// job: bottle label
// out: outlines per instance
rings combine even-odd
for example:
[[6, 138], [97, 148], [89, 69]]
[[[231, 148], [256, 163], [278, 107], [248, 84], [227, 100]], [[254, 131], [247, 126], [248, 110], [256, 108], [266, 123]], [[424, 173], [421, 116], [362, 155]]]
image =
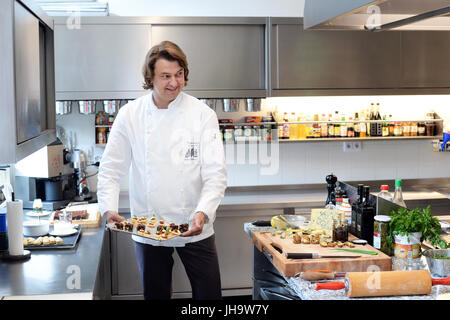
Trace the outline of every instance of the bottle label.
[[379, 249], [381, 249], [381, 234], [379, 233], [374, 233], [373, 244], [374, 248]]

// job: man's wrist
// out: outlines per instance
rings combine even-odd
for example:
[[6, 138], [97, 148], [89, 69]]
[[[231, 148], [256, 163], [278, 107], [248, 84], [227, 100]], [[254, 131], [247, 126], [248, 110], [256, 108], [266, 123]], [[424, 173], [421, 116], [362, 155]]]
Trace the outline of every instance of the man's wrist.
[[197, 211], [197, 213], [201, 213], [203, 215], [204, 221], [205, 224], [209, 222], [209, 219], [207, 215], [202, 211]]

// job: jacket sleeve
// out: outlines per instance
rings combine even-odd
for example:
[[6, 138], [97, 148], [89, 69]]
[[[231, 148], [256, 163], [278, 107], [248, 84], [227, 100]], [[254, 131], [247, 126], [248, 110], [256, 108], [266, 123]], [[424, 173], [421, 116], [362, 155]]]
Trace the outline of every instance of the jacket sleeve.
[[206, 223], [213, 223], [215, 219], [216, 211], [224, 195], [227, 184], [227, 176], [224, 150], [216, 114], [212, 112], [205, 124], [201, 134], [200, 143], [201, 177], [203, 184], [199, 201], [195, 212], [201, 211], [205, 213], [207, 217]]
[[131, 147], [127, 132], [126, 121], [124, 111], [122, 108], [119, 112], [114, 122], [110, 132], [106, 147], [100, 162], [98, 178], [97, 193], [99, 208], [102, 215], [108, 210], [118, 212], [120, 185], [121, 178], [126, 175], [129, 171], [131, 160]]

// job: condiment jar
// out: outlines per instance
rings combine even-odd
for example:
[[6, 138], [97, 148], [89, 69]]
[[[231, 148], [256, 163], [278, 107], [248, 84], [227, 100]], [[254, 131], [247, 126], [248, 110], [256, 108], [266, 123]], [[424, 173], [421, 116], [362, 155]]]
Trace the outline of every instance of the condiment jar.
[[382, 215], [378, 215], [374, 217], [374, 233], [373, 246], [387, 255], [391, 256], [391, 247], [387, 241], [387, 237], [390, 232], [389, 224], [391, 220], [390, 216]]

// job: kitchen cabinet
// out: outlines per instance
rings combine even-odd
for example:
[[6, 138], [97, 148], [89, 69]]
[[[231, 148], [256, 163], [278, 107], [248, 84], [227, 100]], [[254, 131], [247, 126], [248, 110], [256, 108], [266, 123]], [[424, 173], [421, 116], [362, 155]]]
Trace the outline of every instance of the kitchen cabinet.
[[2, 58], [0, 62], [0, 94], [2, 98], [0, 104], [0, 131], [1, 143], [0, 164], [11, 164], [15, 163], [48, 144], [56, 140], [56, 130], [54, 78], [53, 31], [53, 21], [38, 7], [12, 0], [0, 1], [0, 46], [2, 50]]
[[301, 19], [274, 19], [270, 22], [271, 29], [270, 51], [271, 55], [271, 92], [273, 96], [284, 95], [303, 95], [317, 89], [321, 95], [327, 95], [327, 90], [339, 90], [378, 89], [395, 88], [399, 85], [401, 60], [400, 51], [400, 33], [396, 32], [371, 33], [360, 31], [304, 31]]
[[175, 24], [152, 24], [151, 31], [152, 46], [164, 40], [169, 40], [179, 45], [186, 54], [189, 64], [189, 80], [185, 90], [197, 97], [217, 98], [226, 97], [266, 97], [265, 84], [265, 21], [263, 18], [259, 24], [239, 24], [239, 20], [232, 24], [233, 20], [212, 23], [198, 24], [196, 22]]
[[[143, 81], [141, 74], [142, 65], [146, 54], [150, 48], [150, 26], [143, 24], [93, 24], [88, 21], [82, 22], [80, 28], [68, 28], [64, 22], [60, 21], [55, 25], [55, 53], [56, 75], [56, 90], [57, 100], [107, 99], [136, 97], [145, 92], [142, 86]], [[118, 92], [122, 92], [122, 96], [117, 97]]]
[[450, 32], [436, 31], [417, 31], [413, 32], [402, 32], [402, 44], [401, 48], [402, 68], [401, 87], [443, 87], [450, 88], [450, 72], [444, 72], [450, 70]]
[[185, 91], [197, 97], [215, 98], [230, 97], [266, 97], [265, 82], [265, 18], [162, 18], [82, 17], [80, 28], [68, 28], [65, 19], [56, 19], [55, 33], [56, 91], [58, 100], [117, 99], [134, 99], [146, 92], [142, 87], [142, 67], [147, 51], [154, 45], [164, 40], [169, 40], [178, 44], [187, 55], [190, 70], [188, 84]]

